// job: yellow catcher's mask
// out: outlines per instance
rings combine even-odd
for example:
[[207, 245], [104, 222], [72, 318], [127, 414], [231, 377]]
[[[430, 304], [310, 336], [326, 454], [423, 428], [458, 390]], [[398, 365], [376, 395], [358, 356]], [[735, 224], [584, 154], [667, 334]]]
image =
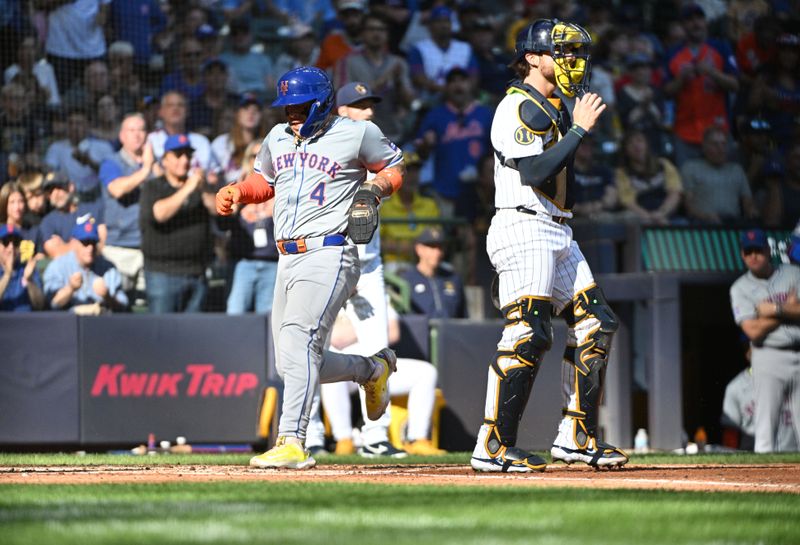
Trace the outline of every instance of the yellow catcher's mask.
[[553, 26], [551, 33], [551, 53], [555, 66], [555, 78], [557, 86], [566, 96], [571, 97], [584, 94], [588, 89], [590, 70], [590, 62], [589, 47], [592, 43], [591, 38], [585, 29], [575, 24], [560, 22], [556, 22]]

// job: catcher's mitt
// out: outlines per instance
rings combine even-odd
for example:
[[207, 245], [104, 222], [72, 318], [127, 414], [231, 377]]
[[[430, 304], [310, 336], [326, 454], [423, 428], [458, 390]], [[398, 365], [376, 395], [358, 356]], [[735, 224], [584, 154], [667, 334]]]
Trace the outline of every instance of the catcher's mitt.
[[379, 188], [373, 184], [368, 183], [361, 186], [356, 193], [348, 215], [348, 234], [355, 244], [367, 244], [372, 238], [374, 233], [378, 226], [378, 205], [380, 201], [381, 193]]

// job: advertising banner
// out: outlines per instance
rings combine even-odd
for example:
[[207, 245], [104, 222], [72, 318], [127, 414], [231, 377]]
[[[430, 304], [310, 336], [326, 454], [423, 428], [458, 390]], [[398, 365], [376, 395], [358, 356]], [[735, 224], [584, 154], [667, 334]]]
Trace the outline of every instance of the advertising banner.
[[80, 329], [81, 440], [84, 444], [111, 443], [144, 443], [152, 432], [158, 440], [172, 440], [182, 435], [191, 443], [243, 443], [256, 441], [259, 399], [266, 384], [267, 362], [267, 320], [264, 316], [187, 315], [125, 316], [83, 318]]

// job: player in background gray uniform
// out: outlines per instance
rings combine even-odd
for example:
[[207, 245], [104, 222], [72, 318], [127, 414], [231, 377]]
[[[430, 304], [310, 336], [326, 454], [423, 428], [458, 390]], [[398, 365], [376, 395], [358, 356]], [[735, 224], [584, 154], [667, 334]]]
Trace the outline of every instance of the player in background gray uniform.
[[[735, 429], [742, 435], [739, 439], [738, 448], [745, 450], [752, 450], [755, 431], [754, 417], [755, 411], [755, 389], [752, 368], [749, 367], [743, 370], [730, 381], [726, 387], [723, 403], [723, 411], [721, 423], [724, 427]], [[798, 450], [798, 443], [793, 426], [790, 404], [790, 397], [786, 396], [783, 400], [778, 420], [775, 441], [775, 452], [789, 452]]]
[[[382, 415], [389, 401], [387, 380], [395, 368], [396, 356], [387, 347], [370, 357], [336, 354], [323, 349], [332, 325], [339, 310], [354, 291], [360, 272], [357, 249], [346, 233], [356, 193], [367, 190], [377, 198], [389, 195], [402, 185], [403, 165], [402, 154], [373, 123], [353, 121], [333, 115], [333, 86], [324, 71], [310, 67], [300, 67], [286, 73], [278, 82], [275, 106], [284, 106], [288, 122], [276, 125], [265, 138], [254, 165], [254, 173], [241, 183], [228, 185], [217, 193], [217, 209], [222, 214], [231, 214], [233, 204], [275, 199], [274, 212], [275, 236], [280, 253], [272, 314], [272, 328], [277, 370], [284, 382], [284, 397], [276, 444], [272, 449], [251, 459], [250, 464], [257, 467], [309, 468], [316, 464], [304, 446], [312, 399], [321, 382], [351, 380], [365, 387], [368, 415], [375, 420]], [[367, 172], [378, 174], [367, 184]]]
[[730, 290], [731, 304], [735, 321], [750, 340], [752, 349], [751, 361], [755, 391], [755, 440], [754, 451], [759, 452], [772, 452], [777, 450], [777, 433], [784, 397], [789, 396], [789, 404], [796, 436], [800, 438], [800, 304], [797, 299], [800, 288], [800, 268], [794, 265], [773, 266], [770, 260], [770, 247], [765, 233], [759, 229], [752, 229], [741, 233], [741, 255], [748, 271], [735, 281]]

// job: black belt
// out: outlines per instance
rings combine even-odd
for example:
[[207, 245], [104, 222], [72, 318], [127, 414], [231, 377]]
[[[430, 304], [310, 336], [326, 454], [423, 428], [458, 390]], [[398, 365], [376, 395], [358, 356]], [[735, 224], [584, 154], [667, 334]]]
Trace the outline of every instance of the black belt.
[[543, 217], [548, 218], [552, 221], [559, 224], [565, 224], [568, 218], [564, 216], [548, 216], [544, 214], [541, 214], [534, 210], [529, 209], [523, 206], [518, 206], [514, 209], [519, 212], [535, 216], [541, 215]]

